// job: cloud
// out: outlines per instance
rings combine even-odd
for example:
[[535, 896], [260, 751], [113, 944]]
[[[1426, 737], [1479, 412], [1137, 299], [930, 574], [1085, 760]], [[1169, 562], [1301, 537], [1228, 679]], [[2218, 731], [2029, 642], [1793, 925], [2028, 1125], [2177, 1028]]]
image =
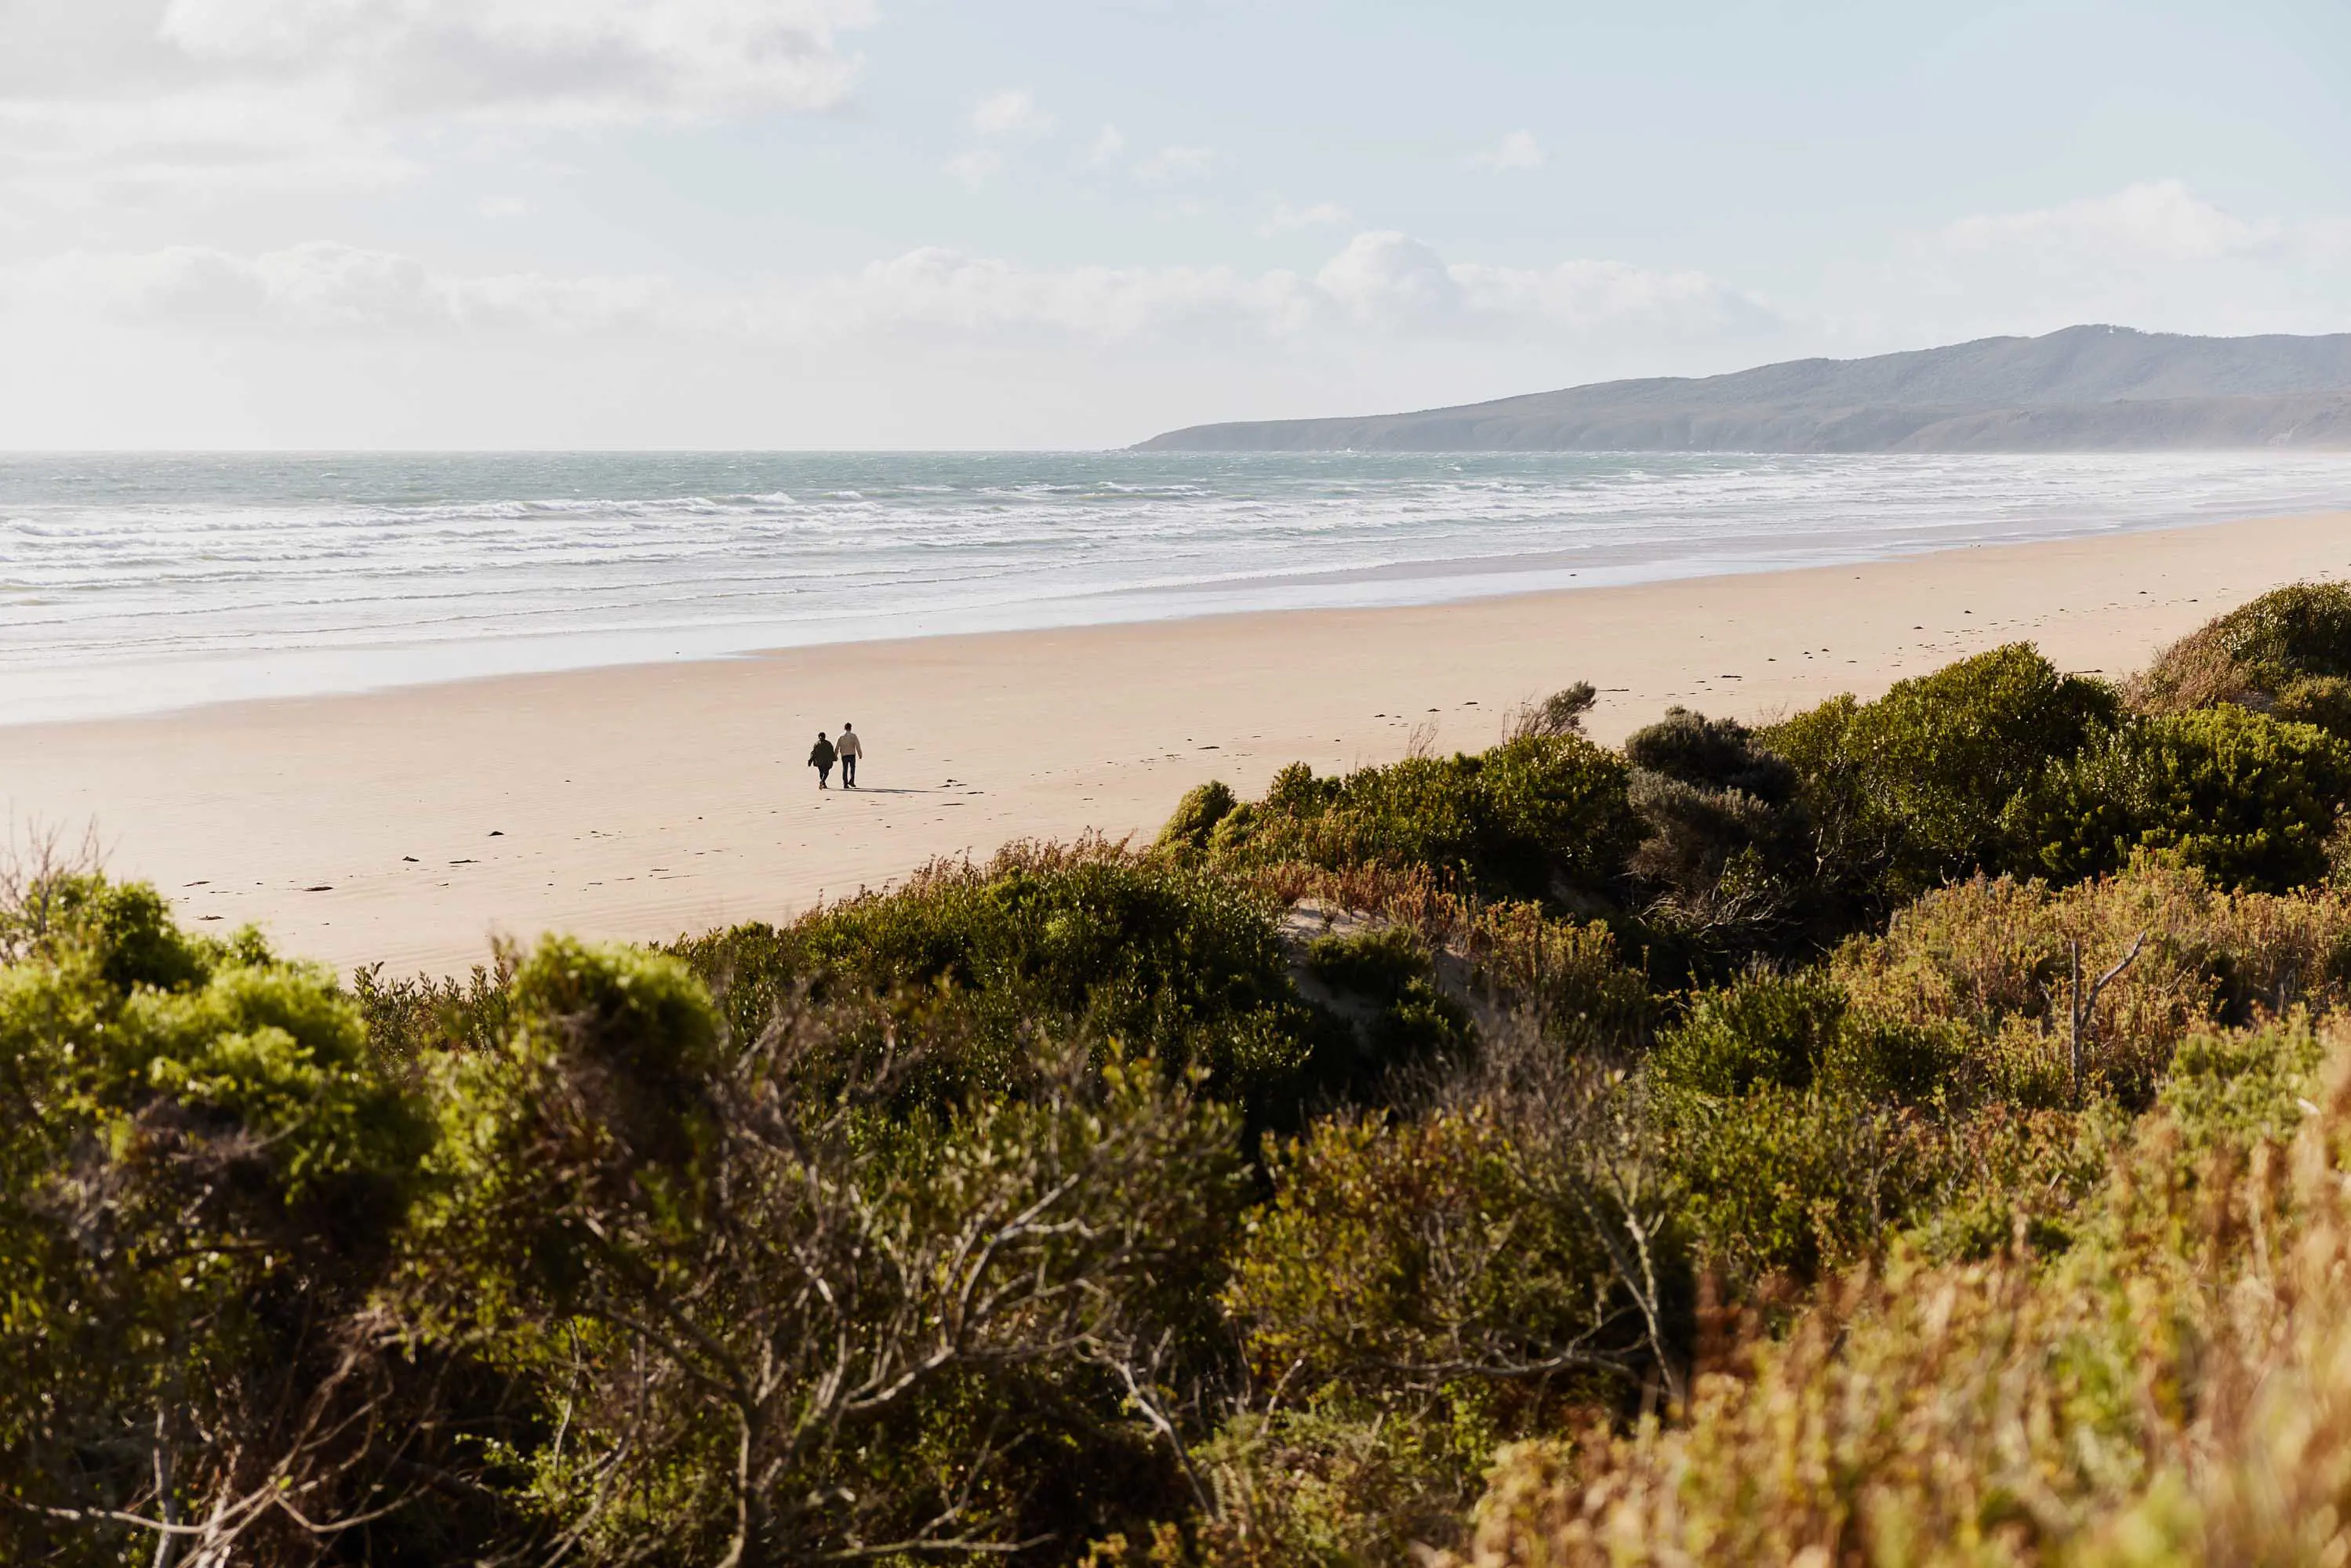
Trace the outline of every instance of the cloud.
[[2039, 332], [2082, 322], [2113, 322], [2155, 330], [2218, 333], [2339, 331], [2351, 309], [2351, 246], [2342, 219], [2285, 221], [2235, 213], [2199, 194], [2180, 180], [2139, 181], [2115, 191], [2040, 208], [1975, 214], [1893, 238], [1883, 250], [1834, 263], [1823, 280], [1823, 314], [1870, 337], [1946, 341], [1983, 335]]
[[1192, 341], [1207, 335], [1266, 344], [1353, 341], [1366, 333], [1465, 340], [1546, 334], [1565, 340], [1624, 327], [1695, 331], [1764, 319], [1762, 308], [1697, 273], [1655, 273], [1608, 261], [1573, 261], [1533, 270], [1446, 261], [1426, 245], [1396, 232], [1358, 235], [1311, 278], [1282, 269], [1250, 275], [1225, 267], [1032, 268], [939, 247], [921, 247], [845, 274], [779, 278], [737, 292], [695, 291], [657, 277], [445, 274], [412, 256], [322, 242], [247, 256], [189, 246], [135, 255], [73, 255], [0, 272], [0, 310], [82, 316], [194, 335], [403, 336], [648, 334], [684, 340], [806, 345], [880, 340], [1116, 344], [1148, 340]]
[[526, 123], [605, 123], [654, 118], [694, 119], [768, 108], [821, 110], [845, 97], [857, 68], [838, 47], [837, 33], [872, 21], [871, 0], [165, 0], [155, 35], [198, 69], [264, 79], [324, 76], [340, 79], [364, 111], [383, 115], [463, 113]]
[[873, 21], [871, 0], [85, 0], [45, 6], [37, 23], [15, 26], [0, 66], [0, 183], [57, 202], [222, 186], [298, 188], [379, 184], [415, 172], [396, 146], [402, 135], [452, 126], [512, 131], [707, 120], [776, 110], [821, 111], [846, 98], [860, 68], [841, 36]]
[[1115, 162], [1123, 155], [1127, 143], [1125, 136], [1114, 124], [1105, 123], [1097, 134], [1087, 155], [1088, 166], [1097, 168], [1106, 167]]
[[2026, 212], [1970, 216], [1946, 226], [1940, 237], [1950, 249], [1964, 251], [2029, 250], [2041, 255], [2099, 260], [2189, 261], [2258, 254], [2276, 248], [2285, 236], [2281, 225], [2246, 221], [2193, 195], [2180, 180], [2137, 183], [2110, 194]]
[[1001, 172], [1004, 162], [1002, 155], [992, 148], [979, 148], [967, 151], [947, 160], [944, 165], [945, 170], [971, 190], [978, 190]]
[[1031, 90], [1022, 88], [1003, 90], [985, 97], [976, 104], [969, 118], [972, 128], [980, 134], [989, 136], [1032, 136], [1049, 133], [1057, 124], [1055, 118], [1040, 108]]
[[1171, 144], [1138, 162], [1134, 168], [1135, 177], [1147, 184], [1169, 184], [1203, 177], [1214, 169], [1218, 158], [1217, 152], [1207, 146]]
[[1436, 251], [1403, 233], [1389, 231], [1361, 234], [1316, 274], [1316, 285], [1356, 321], [1428, 325], [1459, 311], [1463, 291]]
[[1345, 206], [1334, 202], [1318, 202], [1302, 206], [1295, 206], [1286, 201], [1277, 201], [1258, 232], [1267, 235], [1297, 229], [1351, 222], [1353, 215]]
[[1473, 153], [1467, 161], [1469, 167], [1499, 172], [1538, 170], [1546, 162], [1546, 154], [1532, 133], [1525, 129], [1506, 133], [1495, 146]]
[[476, 204], [476, 210], [483, 217], [498, 220], [512, 219], [530, 215], [536, 209], [534, 204], [526, 199], [510, 195], [494, 195], [482, 198]]
[[414, 257], [326, 242], [315, 242], [252, 256], [204, 247], [175, 246], [137, 255], [68, 255], [0, 272], [0, 308], [75, 311], [123, 323], [204, 334], [443, 334], [477, 331], [604, 332], [653, 325], [677, 327], [692, 319], [693, 308], [665, 279], [604, 276], [566, 277], [535, 274], [444, 276]]

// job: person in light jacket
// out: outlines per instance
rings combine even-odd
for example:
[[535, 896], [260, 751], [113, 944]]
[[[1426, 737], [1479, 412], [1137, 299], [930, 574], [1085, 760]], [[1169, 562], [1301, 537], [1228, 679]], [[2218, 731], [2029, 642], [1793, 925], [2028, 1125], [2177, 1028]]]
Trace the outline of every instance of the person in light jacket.
[[845, 721], [836, 747], [843, 775], [845, 789], [856, 789], [856, 768], [862, 753], [862, 740], [855, 733], [852, 725]]
[[829, 775], [837, 755], [835, 745], [820, 730], [808, 758], [808, 765], [818, 769], [820, 789], [829, 788]]

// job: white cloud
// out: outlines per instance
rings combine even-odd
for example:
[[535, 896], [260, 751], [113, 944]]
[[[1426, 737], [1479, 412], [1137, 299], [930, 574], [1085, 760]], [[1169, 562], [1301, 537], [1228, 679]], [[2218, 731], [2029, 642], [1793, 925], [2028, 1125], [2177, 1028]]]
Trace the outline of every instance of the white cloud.
[[967, 151], [947, 160], [944, 166], [948, 172], [970, 189], [978, 190], [1002, 171], [1004, 161], [1000, 153], [991, 148], [979, 148]]
[[60, 256], [0, 276], [0, 300], [82, 308], [96, 315], [184, 331], [289, 331], [293, 334], [410, 334], [413, 331], [611, 331], [643, 324], [685, 324], [692, 306], [659, 277], [554, 277], [538, 273], [444, 276], [413, 257], [323, 241], [246, 256], [183, 244], [133, 256]]
[[1137, 162], [1134, 169], [1135, 177], [1147, 183], [1168, 184], [1203, 177], [1216, 166], [1218, 155], [1213, 148], [1196, 145], [1170, 144]]
[[1546, 154], [1532, 133], [1525, 129], [1506, 133], [1495, 146], [1475, 152], [1467, 161], [1470, 167], [1499, 172], [1537, 170], [1546, 162]]
[[44, 7], [38, 21], [11, 27], [0, 64], [0, 183], [57, 202], [214, 187], [302, 188], [379, 184], [413, 172], [395, 144], [406, 131], [448, 125], [526, 130], [710, 119], [766, 110], [827, 110], [847, 96], [860, 65], [840, 38], [873, 20], [872, 0], [85, 0]]
[[1101, 168], [1111, 165], [1123, 156], [1127, 144], [1125, 135], [1113, 124], [1105, 123], [1097, 134], [1088, 154], [1087, 161], [1089, 167]]
[[483, 217], [500, 220], [519, 218], [529, 215], [536, 210], [534, 204], [526, 199], [510, 195], [494, 195], [482, 198], [476, 204], [476, 210]]
[[1326, 201], [1298, 207], [1286, 201], [1277, 201], [1259, 232], [1263, 235], [1303, 228], [1347, 223], [1353, 220], [1353, 214], [1341, 204]]
[[1267, 343], [1356, 340], [1364, 331], [1472, 340], [1499, 331], [1573, 339], [1625, 325], [1691, 330], [1761, 317], [1761, 308], [1697, 273], [1658, 274], [1604, 261], [1571, 261], [1543, 271], [1446, 262], [1427, 246], [1399, 233], [1359, 235], [1311, 278], [1282, 269], [1250, 276], [1225, 267], [1037, 269], [936, 247], [919, 248], [843, 275], [776, 279], [747, 291], [698, 293], [656, 277], [445, 274], [413, 257], [321, 242], [246, 256], [193, 246], [128, 256], [73, 255], [0, 272], [0, 309], [82, 316], [195, 334], [424, 335], [651, 333], [666, 339], [814, 344], [869, 339], [1113, 342], [1216, 333]]
[[1448, 269], [1470, 312], [1507, 319], [1535, 321], [1572, 332], [1640, 326], [1681, 334], [1723, 329], [1743, 332], [1763, 329], [1778, 319], [1774, 310], [1698, 270], [1657, 271], [1612, 260], [1564, 261], [1547, 268], [1521, 269], [1471, 264], [1459, 264]]
[[984, 136], [1032, 136], [1049, 133], [1057, 124], [1055, 118], [1040, 108], [1031, 90], [1023, 88], [1002, 90], [982, 99], [975, 106], [969, 118], [973, 129]]
[[1943, 229], [1941, 237], [1955, 250], [2028, 249], [2040, 254], [2103, 260], [2192, 261], [2255, 254], [2275, 247], [2284, 235], [2281, 225], [2245, 221], [2194, 195], [2180, 180], [2137, 183], [2111, 194], [2032, 211], [1966, 217]]
[[836, 105], [847, 93], [856, 65], [838, 49], [837, 32], [872, 22], [871, 0], [166, 0], [156, 36], [199, 65], [246, 75], [338, 76], [366, 108], [387, 114], [460, 112], [528, 122], [601, 123], [653, 118], [696, 118], [773, 107], [816, 110]]
[[1433, 249], [1400, 232], [1362, 233], [1320, 270], [1315, 280], [1319, 287], [1357, 321], [1410, 325], [1438, 322], [1460, 310], [1463, 292], [1449, 269]]
[[2231, 212], [2174, 179], [2160, 179], [2043, 208], [1976, 214], [1894, 238], [1881, 250], [1833, 262], [1822, 280], [1823, 315], [1864, 340], [1949, 341], [1986, 335], [2040, 332], [2083, 322], [2111, 322], [2157, 330], [2215, 333], [2340, 331], [2351, 317], [2351, 254], [2340, 220], [2287, 222]]
[[73, 311], [101, 319], [198, 333], [360, 334], [480, 331], [601, 332], [644, 325], [684, 326], [694, 308], [664, 279], [604, 276], [564, 277], [536, 274], [444, 276], [413, 257], [323, 242], [246, 256], [197, 246], [175, 246], [140, 255], [68, 255], [0, 272], [0, 308]]

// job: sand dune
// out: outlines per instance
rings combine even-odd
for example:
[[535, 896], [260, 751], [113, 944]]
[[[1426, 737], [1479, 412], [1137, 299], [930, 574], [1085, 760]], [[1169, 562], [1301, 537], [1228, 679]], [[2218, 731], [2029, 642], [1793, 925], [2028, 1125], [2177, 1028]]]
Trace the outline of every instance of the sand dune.
[[[744, 659], [505, 678], [339, 697], [235, 705], [132, 720], [0, 728], [0, 789], [16, 829], [96, 827], [116, 873], [152, 879], [210, 929], [257, 921], [287, 948], [337, 962], [449, 971], [478, 960], [494, 933], [651, 938], [796, 909], [895, 877], [931, 855], [986, 852], [1014, 836], [1151, 831], [1187, 786], [1215, 776], [1249, 793], [1292, 758], [1327, 771], [1399, 757], [1420, 729], [1445, 749], [1489, 744], [1513, 704], [1585, 678], [1604, 689], [1593, 727], [1610, 739], [1674, 704], [1761, 718], [1846, 689], [1864, 694], [2002, 641], [2031, 638], [2067, 668], [2119, 673], [2217, 612], [2288, 580], [2351, 576], [2351, 513], [1958, 551], [1882, 564], [1523, 596], [1424, 608], [1231, 616], [1158, 624], [831, 646]], [[820, 792], [803, 761], [814, 732], [845, 720], [868, 737], [865, 790]]]

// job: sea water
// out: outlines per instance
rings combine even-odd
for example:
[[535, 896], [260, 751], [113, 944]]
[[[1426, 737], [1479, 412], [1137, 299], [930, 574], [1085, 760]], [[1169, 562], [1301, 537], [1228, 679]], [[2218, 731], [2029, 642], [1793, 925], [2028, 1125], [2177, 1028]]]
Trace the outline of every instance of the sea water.
[[214, 702], [607, 664], [714, 656], [818, 643], [1311, 607], [1381, 605], [1879, 559], [1945, 548], [2351, 507], [2351, 455], [1875, 455], [1267, 454], [616, 454], [0, 455], [0, 722], [113, 715]]

